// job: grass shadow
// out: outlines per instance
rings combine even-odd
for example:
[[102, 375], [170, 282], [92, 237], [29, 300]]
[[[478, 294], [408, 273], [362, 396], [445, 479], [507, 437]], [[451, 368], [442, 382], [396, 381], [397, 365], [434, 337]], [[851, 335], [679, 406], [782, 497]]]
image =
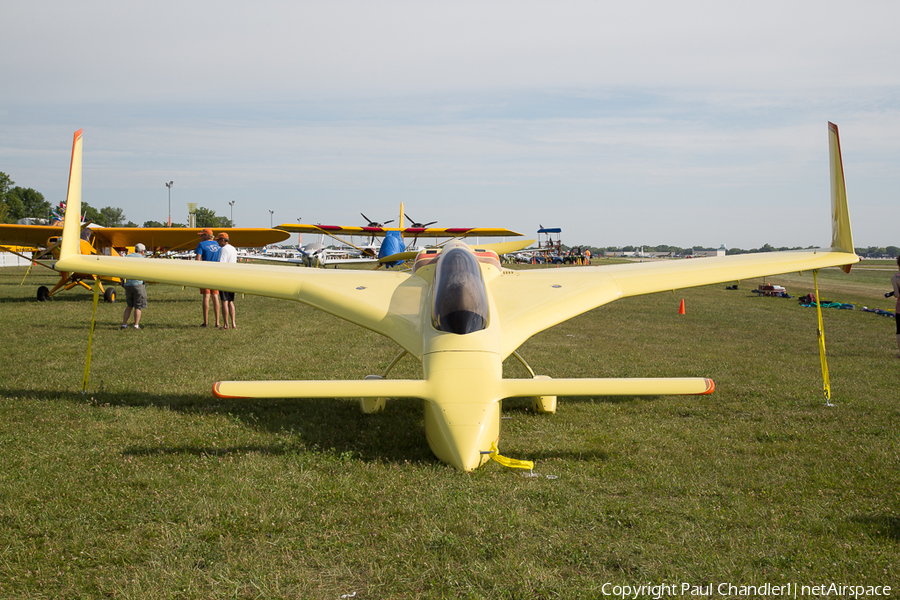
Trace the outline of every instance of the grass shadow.
[[63, 400], [84, 405], [88, 397], [90, 404], [97, 406], [159, 408], [187, 415], [219, 415], [266, 433], [279, 434], [279, 440], [270, 445], [237, 446], [224, 448], [199, 445], [161, 445], [154, 447], [129, 448], [122, 451], [127, 454], [176, 454], [261, 453], [278, 455], [307, 451], [350, 453], [364, 461], [384, 461], [396, 463], [419, 462], [431, 463], [437, 460], [430, 451], [424, 432], [424, 415], [420, 399], [390, 399], [384, 412], [368, 415], [361, 412], [358, 402], [346, 399], [222, 399], [212, 396], [194, 394], [174, 395], [157, 395], [146, 393], [115, 394], [101, 391], [83, 395], [77, 392], [39, 392], [21, 389], [4, 391], [12, 397], [30, 397], [49, 402]]
[[[363, 415], [357, 402], [351, 399], [225, 399], [199, 394], [166, 395], [138, 392], [123, 394], [98, 391], [83, 395], [78, 392], [42, 392], [22, 390], [6, 390], [6, 394], [17, 397], [27, 396], [50, 402], [62, 399], [74, 403], [116, 407], [158, 408], [186, 415], [219, 415], [239, 422], [244, 426], [272, 434], [279, 434], [279, 439], [271, 444], [228, 446], [187, 444], [129, 447], [122, 450], [124, 455], [205, 455], [210, 456], [258, 453], [272, 455], [296, 454], [300, 452], [349, 453], [366, 462], [381, 461], [402, 464], [412, 462], [433, 463], [437, 460], [431, 452], [424, 433], [424, 413], [420, 399], [388, 399], [386, 410], [380, 413]], [[607, 461], [611, 457], [606, 451], [574, 449], [570, 451], [552, 451], [539, 453], [539, 459], [569, 459], [581, 461]], [[507, 408], [505, 401], [503, 412], [517, 414], [532, 413], [530, 401], [516, 399], [515, 403]], [[566, 398], [577, 401], [582, 398]]]
[[900, 517], [886, 514], [878, 514], [874, 515], [858, 515], [849, 518], [849, 521], [863, 525], [868, 529], [873, 530], [875, 535], [895, 541], [900, 541]]

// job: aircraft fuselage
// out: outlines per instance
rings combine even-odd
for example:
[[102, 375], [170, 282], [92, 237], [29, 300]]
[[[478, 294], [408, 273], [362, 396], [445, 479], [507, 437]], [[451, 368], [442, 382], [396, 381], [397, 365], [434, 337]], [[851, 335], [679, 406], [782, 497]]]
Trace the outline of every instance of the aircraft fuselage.
[[498, 321], [491, 319], [493, 305], [485, 282], [501, 274], [499, 259], [495, 252], [474, 250], [464, 243], [455, 242], [437, 250], [431, 249], [419, 253], [413, 267], [415, 274], [433, 282], [427, 301], [431, 307], [430, 323], [423, 323], [423, 373], [429, 393], [425, 403], [425, 425], [428, 444], [439, 459], [465, 471], [471, 471], [487, 461], [491, 443], [498, 440], [500, 432], [502, 362]]

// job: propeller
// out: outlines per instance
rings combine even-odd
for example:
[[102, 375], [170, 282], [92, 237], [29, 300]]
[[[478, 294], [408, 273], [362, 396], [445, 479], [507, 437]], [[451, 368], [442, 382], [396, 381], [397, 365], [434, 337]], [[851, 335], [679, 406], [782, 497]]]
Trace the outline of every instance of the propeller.
[[434, 221], [427, 223], [423, 223], [415, 222], [408, 214], [404, 213], [404, 215], [411, 223], [409, 228], [419, 228], [423, 229], [434, 224], [438, 221]]
[[394, 219], [383, 222], [378, 222], [370, 220], [364, 213], [360, 213], [363, 218], [368, 222], [367, 227], [382, 227], [387, 224], [393, 222]]

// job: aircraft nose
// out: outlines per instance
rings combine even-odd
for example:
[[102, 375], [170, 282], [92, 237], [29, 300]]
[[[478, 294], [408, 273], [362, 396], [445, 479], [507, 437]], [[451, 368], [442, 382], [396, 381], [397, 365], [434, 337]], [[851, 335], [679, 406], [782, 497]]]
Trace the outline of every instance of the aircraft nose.
[[463, 471], [472, 471], [490, 459], [488, 453], [492, 442], [496, 442], [499, 436], [500, 410], [500, 402], [476, 403], [461, 403], [442, 405], [432, 402], [426, 402], [425, 414], [426, 436], [433, 453], [441, 460]]

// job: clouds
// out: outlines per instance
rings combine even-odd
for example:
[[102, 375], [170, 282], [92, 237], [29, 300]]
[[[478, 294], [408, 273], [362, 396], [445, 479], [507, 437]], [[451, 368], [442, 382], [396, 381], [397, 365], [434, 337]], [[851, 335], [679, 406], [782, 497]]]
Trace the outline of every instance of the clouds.
[[[475, 2], [193, 3], [162, 2], [138, 6], [101, 2], [35, 4], [14, 1], [4, 9], [14, 25], [0, 42], [4, 86], [0, 91], [0, 166], [21, 185], [63, 195], [69, 138], [73, 130], [85, 127], [85, 198], [94, 205], [121, 205], [131, 220], [157, 219], [165, 200], [164, 181], [176, 180], [172, 203], [193, 201], [222, 213], [232, 199], [239, 225], [268, 225], [268, 211], [325, 222], [353, 219], [360, 209], [394, 215], [402, 199], [411, 214], [447, 225], [505, 225], [528, 232], [557, 218], [566, 241], [606, 245], [636, 243], [760, 245], [808, 245], [828, 242], [826, 120], [841, 124], [857, 242], [892, 243], [887, 225], [866, 215], [886, 207], [897, 186], [900, 72], [893, 66], [900, 42], [890, 29], [900, 15], [894, 3], [758, 3], [737, 7], [722, 3]], [[787, 227], [772, 222], [782, 217], [797, 220]], [[782, 236], [759, 239], [759, 230]]]
[[758, 3], [736, 6], [715, 2], [672, 3], [526, 2], [260, 2], [163, 2], [129, 4], [87, 1], [75, 4], [56, 2], [52, 11], [37, 3], [15, 2], [8, 8], [13, 26], [3, 41], [4, 55], [15, 57], [14, 66], [6, 67], [25, 79], [38, 72], [48, 76], [39, 86], [47, 92], [69, 90], [73, 99], [156, 100], [275, 100], [329, 97], [351, 93], [384, 96], [457, 91], [478, 92], [515, 89], [692, 88], [754, 90], [828, 88], [839, 78], [840, 85], [867, 86], [897, 85], [897, 75], [891, 60], [896, 47], [891, 30], [900, 10], [893, 3]]

